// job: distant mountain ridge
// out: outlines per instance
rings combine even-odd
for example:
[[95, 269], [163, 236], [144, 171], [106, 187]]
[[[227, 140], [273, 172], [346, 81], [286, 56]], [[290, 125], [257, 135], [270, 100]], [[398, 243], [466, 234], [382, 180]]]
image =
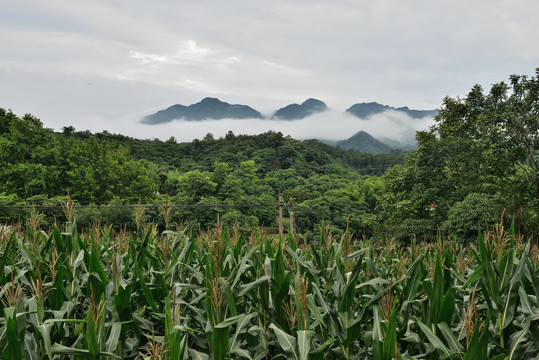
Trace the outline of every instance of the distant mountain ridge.
[[323, 102], [317, 99], [309, 98], [301, 104], [291, 104], [279, 109], [275, 113], [272, 117], [272, 119], [289, 120], [293, 120], [302, 119], [315, 113], [322, 112], [328, 110], [327, 105]]
[[228, 118], [237, 119], [244, 119], [263, 118], [262, 114], [256, 110], [248, 106], [244, 105], [231, 104], [223, 102], [216, 98], [211, 98], [207, 97], [198, 103], [187, 106], [177, 104], [148, 116], [143, 117], [142, 122], [146, 124], [156, 124], [168, 122], [177, 119], [182, 119], [188, 121], [197, 121], [209, 119], [214, 119], [216, 120]]
[[[144, 117], [140, 122], [152, 125], [170, 122], [177, 119], [188, 121], [200, 121], [208, 119], [266, 119], [260, 112], [247, 105], [231, 104], [222, 101], [216, 98], [207, 97], [197, 103], [187, 106], [179, 104], [173, 105], [165, 109]], [[387, 111], [397, 111], [416, 119], [422, 118], [428, 116], [433, 116], [437, 114], [438, 110], [413, 110], [405, 106], [397, 108], [373, 102], [368, 103], [358, 103], [353, 105], [345, 111], [361, 119]], [[271, 119], [282, 120], [296, 120], [303, 119], [313, 114], [323, 112], [329, 109], [325, 103], [319, 100], [313, 98], [309, 98], [301, 104], [291, 104], [277, 110], [271, 117]]]
[[366, 118], [373, 115], [387, 111], [391, 110], [400, 112], [404, 113], [413, 118], [417, 119], [429, 116], [434, 116], [438, 114], [438, 110], [417, 110], [409, 109], [407, 106], [396, 108], [386, 105], [381, 104], [374, 102], [370, 102], [368, 103], [358, 103], [353, 105], [345, 111], [350, 113], [360, 118]]

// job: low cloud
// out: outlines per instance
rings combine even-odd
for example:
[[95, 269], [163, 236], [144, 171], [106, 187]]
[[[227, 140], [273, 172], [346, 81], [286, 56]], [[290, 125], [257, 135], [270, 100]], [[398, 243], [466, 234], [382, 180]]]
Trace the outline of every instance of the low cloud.
[[[167, 123], [155, 125], [142, 124], [132, 118], [123, 118], [113, 122], [101, 123], [93, 120], [93, 127], [103, 125], [107, 131], [144, 139], [155, 138], [165, 140], [173, 136], [180, 142], [189, 142], [195, 139], [201, 139], [210, 132], [216, 138], [224, 137], [230, 130], [237, 135], [241, 134], [254, 135], [270, 131], [276, 131], [300, 140], [313, 138], [333, 141], [347, 139], [362, 130], [379, 139], [386, 138], [404, 142], [412, 142], [416, 131], [426, 129], [434, 123], [432, 117], [427, 117], [420, 119], [415, 119], [396, 111], [389, 111], [371, 116], [365, 119], [361, 119], [349, 114], [331, 110], [310, 116], [304, 119], [291, 121], [260, 119], [232, 119], [193, 121], [177, 120]], [[91, 131], [102, 131], [95, 128]]]

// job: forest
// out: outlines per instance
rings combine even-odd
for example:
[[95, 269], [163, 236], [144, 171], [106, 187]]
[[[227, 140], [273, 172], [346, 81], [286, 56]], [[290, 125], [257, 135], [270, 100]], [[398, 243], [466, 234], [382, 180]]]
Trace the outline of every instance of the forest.
[[259, 226], [276, 229], [276, 207], [236, 207], [232, 205], [275, 204], [281, 194], [289, 211], [294, 211], [296, 230], [309, 241], [323, 226], [329, 226], [339, 235], [347, 229], [359, 236], [393, 237], [400, 241], [408, 241], [413, 237], [435, 239], [439, 233], [465, 241], [474, 238], [480, 228], [493, 228], [503, 211], [507, 220], [515, 218], [518, 232], [527, 236], [537, 235], [539, 227], [539, 163], [538, 78], [513, 75], [509, 84], [497, 83], [487, 93], [477, 84], [464, 99], [446, 98], [432, 128], [416, 133], [417, 150], [373, 155], [331, 146], [316, 140], [298, 141], [275, 131], [253, 136], [229, 134], [216, 140], [211, 133], [189, 143], [178, 143], [172, 135], [167, 141], [136, 139], [104, 131], [94, 134], [67, 126], [58, 132], [45, 128], [39, 119], [29, 114], [19, 117], [8, 110], [0, 109], [0, 222], [10, 223], [30, 211], [32, 205], [42, 207], [47, 224], [62, 220], [61, 204], [68, 196], [80, 206], [79, 225], [89, 224], [93, 221], [133, 229], [133, 205], [148, 205], [145, 215], [162, 226], [164, 220], [159, 213], [159, 206], [171, 205], [170, 215], [173, 222], [204, 229], [213, 226], [218, 216], [225, 225], [240, 223], [243, 232]]

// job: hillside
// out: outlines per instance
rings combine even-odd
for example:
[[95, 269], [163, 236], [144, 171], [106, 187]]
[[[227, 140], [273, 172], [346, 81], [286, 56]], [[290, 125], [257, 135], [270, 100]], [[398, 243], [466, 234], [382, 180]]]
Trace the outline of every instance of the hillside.
[[354, 135], [346, 140], [338, 141], [335, 145], [345, 150], [352, 149], [362, 152], [367, 153], [377, 154], [388, 153], [394, 149], [364, 131], [360, 131]]

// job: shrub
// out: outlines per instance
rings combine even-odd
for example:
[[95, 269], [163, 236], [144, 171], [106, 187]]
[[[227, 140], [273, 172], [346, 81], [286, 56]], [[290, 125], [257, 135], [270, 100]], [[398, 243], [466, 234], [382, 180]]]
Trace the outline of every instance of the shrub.
[[471, 193], [458, 203], [449, 209], [446, 222], [444, 221], [441, 228], [444, 233], [448, 233], [456, 237], [459, 241], [464, 242], [472, 241], [477, 238], [478, 231], [485, 228], [492, 229], [495, 224], [499, 222], [500, 214], [500, 206], [497, 200], [493, 197], [485, 194]]

